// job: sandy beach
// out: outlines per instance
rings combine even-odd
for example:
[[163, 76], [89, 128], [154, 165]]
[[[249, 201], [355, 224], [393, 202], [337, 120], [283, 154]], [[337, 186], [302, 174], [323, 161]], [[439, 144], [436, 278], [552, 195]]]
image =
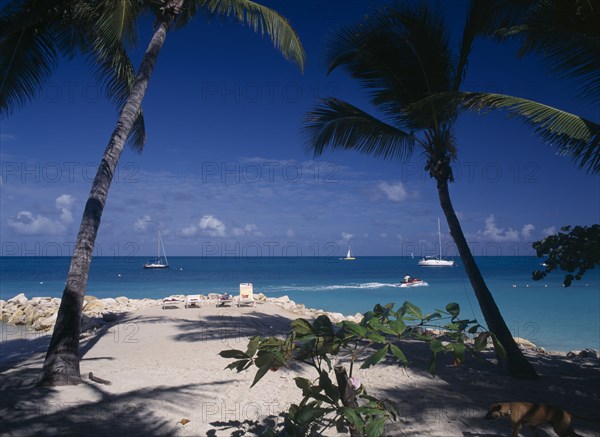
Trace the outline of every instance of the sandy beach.
[[[251, 390], [255, 367], [240, 374], [223, 368], [230, 362], [218, 356], [219, 351], [232, 348], [244, 349], [250, 336], [286, 335], [291, 320], [299, 316], [271, 303], [263, 303], [254, 307], [215, 307], [162, 309], [156, 306], [125, 314], [121, 318], [103, 326], [81, 342], [81, 373], [86, 376], [83, 383], [77, 386], [46, 388], [36, 387], [49, 335], [27, 335], [27, 330], [11, 331], [5, 325], [0, 362], [1, 400], [1, 434], [6, 436], [57, 435], [111, 435], [236, 436], [260, 434], [264, 426], [282, 421], [278, 414], [302, 397], [292, 378], [299, 376], [314, 378], [309, 369], [283, 369], [269, 373]], [[428, 354], [426, 345], [411, 341], [402, 346], [411, 364], [406, 368], [390, 361], [356, 373], [371, 395], [395, 401], [401, 414], [399, 420], [386, 426], [386, 436], [474, 436], [486, 437], [510, 435], [510, 424], [505, 420], [487, 421], [483, 419], [489, 404], [500, 401], [531, 401], [557, 405], [580, 417], [575, 422], [578, 434], [588, 437], [600, 435], [597, 408], [600, 403], [600, 366], [597, 358], [568, 358], [558, 355], [527, 353], [541, 376], [540, 381], [517, 381], [500, 374], [490, 353], [483, 362], [472, 358], [459, 368], [451, 367], [449, 359], [439, 361], [437, 378], [427, 373]], [[88, 379], [90, 371], [94, 376], [111, 381], [111, 385], [99, 384]], [[556, 435], [547, 425], [541, 435]], [[326, 435], [337, 435], [334, 429]]]

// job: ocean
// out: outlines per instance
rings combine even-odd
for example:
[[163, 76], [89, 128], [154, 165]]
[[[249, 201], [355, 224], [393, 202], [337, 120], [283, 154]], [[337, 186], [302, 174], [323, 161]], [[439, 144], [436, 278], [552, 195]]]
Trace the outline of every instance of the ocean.
[[[353, 261], [343, 261], [336, 258], [312, 257], [169, 257], [170, 269], [145, 270], [141, 267], [148, 259], [140, 257], [94, 257], [86, 293], [98, 297], [160, 298], [173, 294], [238, 293], [240, 282], [253, 282], [255, 293], [263, 293], [269, 297], [287, 296], [291, 299], [308, 307], [349, 314], [368, 311], [376, 304], [394, 302], [398, 308], [404, 301], [411, 301], [427, 313], [444, 306], [454, 301], [460, 304], [463, 317], [474, 318], [485, 325], [474, 294], [459, 258], [454, 267], [418, 267], [416, 257], [360, 257]], [[513, 335], [524, 338], [551, 351], [565, 351], [588, 348], [600, 349], [600, 272], [593, 270], [567, 288], [562, 287], [562, 272], [554, 272], [543, 281], [532, 281], [531, 272], [539, 267], [540, 259], [533, 257], [478, 257], [477, 262]], [[29, 298], [39, 296], [61, 297], [70, 261], [69, 257], [0, 257], [0, 299], [6, 300], [22, 292]], [[427, 287], [400, 288], [399, 283], [406, 274], [429, 282]]]

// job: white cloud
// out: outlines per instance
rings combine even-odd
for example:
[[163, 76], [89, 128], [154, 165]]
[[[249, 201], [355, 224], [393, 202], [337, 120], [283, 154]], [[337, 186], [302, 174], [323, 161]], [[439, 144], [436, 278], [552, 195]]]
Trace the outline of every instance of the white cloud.
[[486, 219], [485, 225], [485, 229], [477, 233], [478, 237], [488, 240], [496, 242], [515, 241], [519, 240], [519, 232], [509, 227], [506, 231], [504, 228], [500, 228], [496, 227], [495, 218], [493, 214]]
[[75, 200], [73, 196], [67, 194], [63, 194], [56, 199], [55, 204], [56, 208], [61, 210], [60, 222], [64, 224], [71, 224], [73, 221], [73, 216], [71, 210]]
[[185, 237], [191, 237], [196, 235], [198, 231], [198, 230], [195, 225], [191, 225], [187, 227], [180, 230], [180, 234]]
[[286, 236], [291, 238], [295, 237], [296, 234], [294, 230], [290, 229], [289, 228], [286, 232]]
[[142, 217], [137, 219], [134, 223], [133, 228], [134, 226], [134, 231], [139, 233], [143, 233], [147, 232], [148, 228], [152, 221], [150, 216], [149, 215], [145, 215]]
[[542, 230], [542, 234], [545, 236], [547, 236], [552, 235], [557, 233], [557, 230], [555, 226], [550, 226], [552, 227], [545, 228]]
[[239, 237], [245, 235], [245, 233], [243, 229], [241, 228], [233, 228], [231, 232], [231, 235], [237, 237]]
[[378, 185], [378, 187], [386, 196], [390, 200], [396, 202], [401, 202], [407, 199], [409, 195], [407, 190], [402, 182], [392, 183], [383, 182]]
[[531, 237], [532, 232], [535, 228], [536, 227], [532, 224], [528, 224], [524, 225], [521, 231], [521, 234], [522, 238], [526, 239], [530, 239]]
[[353, 234], [348, 233], [346, 232], [342, 232], [342, 241], [346, 243], [353, 237]]
[[73, 222], [72, 208], [75, 200], [72, 195], [64, 194], [55, 199], [55, 207], [61, 212], [57, 221], [39, 214], [36, 217], [31, 211], [21, 211], [13, 218], [8, 218], [8, 226], [12, 228], [16, 233], [26, 235], [61, 235], [66, 233], [69, 227]]
[[217, 218], [211, 215], [204, 215], [201, 219], [198, 225], [200, 230], [206, 234], [212, 237], [224, 237], [226, 234], [226, 227], [224, 223]]
[[232, 229], [231, 234], [238, 237], [246, 235], [258, 237], [263, 235], [262, 233], [258, 231], [257, 226], [254, 224], [247, 224], [242, 228], [237, 227]]

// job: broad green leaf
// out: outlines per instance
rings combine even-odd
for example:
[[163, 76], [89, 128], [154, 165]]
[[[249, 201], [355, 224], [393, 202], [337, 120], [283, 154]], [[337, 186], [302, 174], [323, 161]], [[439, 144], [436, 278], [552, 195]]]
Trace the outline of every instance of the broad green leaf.
[[482, 332], [475, 338], [474, 343], [474, 347], [475, 351], [479, 352], [483, 350], [487, 347], [487, 340], [490, 336], [490, 332]]
[[455, 356], [455, 364], [461, 364], [464, 362], [465, 358], [465, 345], [462, 343], [455, 343], [451, 345], [453, 350], [454, 350]]
[[300, 408], [300, 409], [296, 417], [297, 422], [302, 425], [310, 423], [330, 412], [332, 409], [321, 408], [317, 407], [304, 406]]
[[497, 340], [496, 336], [492, 334], [491, 336], [494, 346], [496, 354], [500, 359], [504, 359], [506, 356], [506, 352], [502, 344]]
[[407, 364], [408, 362], [407, 358], [400, 348], [393, 344], [390, 344], [390, 349], [393, 355], [398, 359], [404, 363]]
[[239, 372], [241, 372], [246, 366], [250, 361], [249, 359], [245, 359], [243, 360], [238, 360], [233, 362], [228, 365], [225, 369], [229, 369], [231, 370], [235, 369]]
[[432, 376], [435, 376], [436, 374], [436, 352], [434, 352], [432, 351], [430, 358], [429, 367], [429, 371]]
[[385, 427], [385, 423], [387, 419], [385, 416], [376, 420], [369, 422], [366, 426], [365, 432], [367, 437], [378, 437], [382, 435], [384, 431]]
[[248, 359], [252, 357], [246, 354], [246, 353], [239, 350], [238, 350], [230, 349], [232, 350], [227, 350], [219, 352], [219, 355], [224, 358], [246, 359]]
[[420, 308], [410, 302], [406, 301], [403, 305], [402, 308], [404, 309], [404, 313], [417, 318], [419, 320], [423, 318]]
[[295, 377], [294, 379], [297, 387], [304, 390], [309, 388], [312, 386], [312, 382], [306, 378], [300, 377]]
[[385, 343], [386, 341], [385, 337], [384, 337], [378, 333], [372, 330], [369, 330], [366, 335], [366, 338], [374, 342], [379, 343]]
[[355, 411], [355, 409], [347, 407], [345, 407], [341, 410], [343, 415], [351, 425], [360, 431], [363, 429], [364, 425], [363, 421], [359, 414]]
[[361, 368], [365, 369], [371, 367], [371, 366], [376, 364], [382, 360], [385, 356], [386, 355], [390, 345], [386, 345], [374, 353], [362, 364]]
[[333, 405], [337, 403], [340, 397], [339, 391], [337, 387], [333, 385], [332, 381], [327, 373], [321, 370], [320, 374], [319, 383], [320, 387], [324, 390], [325, 394], [333, 401]]
[[312, 326], [306, 319], [299, 318], [291, 322], [291, 326], [293, 330], [297, 332], [300, 336], [308, 335], [309, 334], [314, 333]]
[[343, 321], [342, 324], [342, 328], [359, 336], [359, 337], [363, 337], [366, 335], [367, 329], [364, 327], [354, 322], [348, 321]]
[[440, 341], [438, 340], [432, 340], [430, 344], [430, 348], [432, 352], [436, 353], [444, 351], [444, 347]]
[[249, 357], [253, 357], [257, 350], [262, 339], [262, 338], [258, 336], [254, 336], [249, 341], [246, 353]]
[[386, 334], [395, 335], [397, 334], [388, 326], [387, 326], [379, 320], [374, 318], [369, 321], [369, 326], [373, 329]]
[[446, 311], [454, 318], [458, 316], [460, 312], [460, 307], [458, 303], [449, 303], [446, 307]]
[[399, 318], [389, 322], [389, 325], [392, 329], [396, 335], [400, 335], [405, 332], [406, 328], [407, 328], [405, 323], [404, 322], [401, 318]]
[[468, 331], [469, 334], [475, 334], [478, 330], [480, 326], [479, 324], [475, 324], [475, 325], [470, 327]]
[[428, 314], [424, 316], [423, 317], [423, 321], [426, 322], [430, 321], [433, 319], [437, 319], [441, 318], [441, 314], [438, 312], [433, 312], [435, 313]]
[[325, 315], [321, 315], [315, 320], [313, 324], [313, 328], [314, 332], [324, 336], [333, 336], [333, 327], [330, 319]]
[[271, 366], [269, 365], [263, 365], [261, 368], [260, 366], [251, 385], [251, 388], [268, 372]]

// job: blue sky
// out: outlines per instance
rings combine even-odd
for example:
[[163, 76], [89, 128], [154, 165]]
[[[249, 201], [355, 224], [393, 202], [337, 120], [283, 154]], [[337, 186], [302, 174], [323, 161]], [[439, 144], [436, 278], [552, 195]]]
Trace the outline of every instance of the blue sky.
[[[329, 152], [315, 160], [303, 148], [300, 132], [302, 119], [320, 97], [337, 96], [374, 113], [363, 91], [340, 70], [326, 77], [325, 51], [327, 38], [340, 26], [352, 25], [382, 2], [356, 1], [312, 1], [264, 1], [287, 17], [298, 32], [308, 56], [304, 74], [281, 57], [267, 41], [243, 26], [198, 18], [186, 29], [169, 33], [144, 102], [148, 142], [142, 155], [125, 150], [104, 213], [95, 254], [111, 256], [149, 255], [154, 252], [157, 230], [161, 230], [168, 255], [306, 256], [341, 255], [350, 243], [356, 256], [430, 254], [436, 251], [436, 217], [442, 217], [445, 253], [454, 254], [433, 182], [423, 170], [424, 162], [418, 151], [405, 163], [391, 163], [349, 152]], [[36, 101], [0, 122], [1, 191], [0, 226], [2, 255], [70, 255], [95, 169], [112, 131], [118, 114], [100, 95], [88, 67], [78, 59], [63, 61]], [[451, 195], [474, 255], [532, 255], [531, 242], [568, 224], [590, 224], [600, 222], [600, 179], [577, 169], [570, 161], [542, 143], [523, 125], [500, 114], [487, 115], [464, 114], [456, 125], [459, 153]], [[551, 78], [535, 56], [517, 60], [513, 45], [500, 45], [491, 41], [478, 41], [472, 54], [464, 89], [507, 93], [535, 99], [600, 122], [600, 110], [576, 98], [572, 82]], [[456, 48], [465, 10], [463, 2], [445, 2]], [[151, 34], [151, 23], [142, 20], [140, 46], [131, 53], [137, 65]]]

